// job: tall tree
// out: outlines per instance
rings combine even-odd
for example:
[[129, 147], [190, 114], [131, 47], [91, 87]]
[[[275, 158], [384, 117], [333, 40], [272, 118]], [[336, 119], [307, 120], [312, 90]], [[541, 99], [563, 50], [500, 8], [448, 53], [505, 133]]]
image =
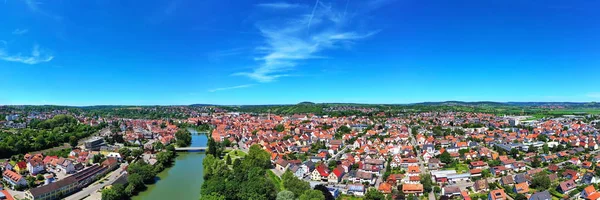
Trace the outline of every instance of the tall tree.
[[322, 191], [314, 190], [306, 190], [299, 198], [299, 200], [324, 200], [325, 198], [321, 192]]
[[319, 184], [314, 187], [315, 190], [319, 190], [324, 195], [325, 199], [326, 200], [335, 200], [335, 198], [328, 189], [325, 185]]
[[295, 200], [296, 198], [294, 193], [288, 190], [284, 190], [280, 192], [277, 195], [277, 196], [276, 200]]

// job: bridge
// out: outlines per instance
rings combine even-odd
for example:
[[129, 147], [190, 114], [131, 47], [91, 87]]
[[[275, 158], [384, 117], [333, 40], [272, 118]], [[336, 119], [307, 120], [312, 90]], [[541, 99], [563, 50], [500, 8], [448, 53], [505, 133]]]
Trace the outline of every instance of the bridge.
[[175, 150], [178, 151], [198, 151], [202, 152], [207, 151], [205, 150], [209, 147], [176, 147]]

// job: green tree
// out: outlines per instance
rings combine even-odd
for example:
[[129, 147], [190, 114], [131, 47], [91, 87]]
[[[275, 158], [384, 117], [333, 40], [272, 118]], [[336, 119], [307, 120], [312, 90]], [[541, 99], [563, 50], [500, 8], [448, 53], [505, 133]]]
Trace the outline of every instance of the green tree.
[[314, 186], [314, 190], [317, 190], [321, 191], [321, 192], [325, 198], [325, 200], [335, 200], [335, 199], [331, 193], [325, 185], [321, 184]]
[[131, 156], [136, 157], [142, 156], [141, 155], [145, 152], [141, 149], [133, 149], [135, 150], [131, 151]]
[[453, 159], [450, 154], [446, 151], [444, 151], [440, 156], [440, 161], [446, 164], [449, 164], [453, 162]]
[[229, 155], [226, 155], [225, 159], [225, 163], [228, 165], [231, 165], [232, 163], [231, 159]]
[[73, 136], [70, 136], [69, 139], [69, 143], [72, 148], [74, 148], [78, 145], [78, 141], [77, 137]]
[[547, 143], [546, 142], [543, 146], [543, 152], [546, 154], [550, 153], [549, 152], [549, 148]]
[[285, 130], [285, 126], [283, 124], [280, 124], [276, 125], [274, 129], [278, 132], [283, 132]]
[[430, 193], [432, 190], [433, 185], [432, 178], [430, 174], [421, 174], [420, 177], [420, 182], [423, 186], [423, 187], [425, 193]]
[[37, 174], [36, 179], [39, 181], [43, 181], [45, 179], [43, 175], [41, 174]]
[[211, 193], [213, 194], [203, 195], [201, 196], [201, 200], [224, 200], [226, 199], [225, 196], [215, 193]]
[[325, 198], [321, 192], [322, 191], [314, 190], [306, 190], [299, 198], [299, 200], [324, 200]]
[[384, 194], [379, 191], [378, 190], [374, 188], [370, 188], [365, 195], [365, 200], [385, 200], [385, 198]]
[[277, 195], [277, 196], [276, 200], [295, 200], [296, 198], [294, 193], [288, 190], [284, 190], [280, 192]]
[[131, 150], [129, 148], [123, 147], [124, 148], [120, 148], [118, 151], [118, 152], [121, 156], [123, 158], [129, 157], [131, 154]]
[[133, 187], [135, 191], [140, 190], [144, 188], [145, 188], [144, 181], [141, 175], [137, 174], [138, 173], [128, 174], [127, 180], [128, 184], [132, 186]]
[[124, 199], [126, 198], [124, 190], [125, 192], [125, 187], [121, 184], [115, 184], [109, 189], [103, 189], [102, 192], [102, 197], [101, 195], [102, 200], [119, 200]]
[[531, 187], [532, 187], [539, 191], [545, 190], [550, 188], [551, 182], [549, 176], [543, 171], [534, 175], [531, 183]]
[[244, 158], [243, 163], [247, 166], [251, 167], [255, 166], [256, 167], [260, 167], [264, 169], [268, 169], [271, 168], [270, 154], [262, 149], [259, 145], [255, 144], [250, 147], [248, 155]]

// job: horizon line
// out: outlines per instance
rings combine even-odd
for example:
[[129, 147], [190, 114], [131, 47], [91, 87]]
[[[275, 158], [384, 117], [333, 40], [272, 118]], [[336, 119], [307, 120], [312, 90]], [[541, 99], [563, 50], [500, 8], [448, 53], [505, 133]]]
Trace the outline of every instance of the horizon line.
[[504, 104], [517, 103], [544, 103], [548, 104], [553, 103], [574, 103], [578, 104], [593, 103], [599, 103], [595, 101], [465, 101], [449, 100], [447, 101], [426, 101], [407, 103], [365, 103], [343, 102], [318, 102], [304, 101], [297, 103], [266, 104], [213, 104], [205, 103], [183, 104], [129, 104], [131, 105], [123, 104], [107, 104], [85, 105], [70, 105], [48, 104], [0, 104], [0, 106], [49, 106], [72, 107], [88, 107], [111, 106], [119, 107], [136, 106], [150, 107], [155, 106], [192, 106], [196, 105], [203, 106], [281, 106], [296, 105], [304, 103], [321, 104], [346, 104], [369, 105], [409, 105], [429, 103], [500, 103]]

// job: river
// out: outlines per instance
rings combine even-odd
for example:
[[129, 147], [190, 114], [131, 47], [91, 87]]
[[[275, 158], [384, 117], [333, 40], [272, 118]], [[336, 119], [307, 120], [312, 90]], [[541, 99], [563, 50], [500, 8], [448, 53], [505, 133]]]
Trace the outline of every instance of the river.
[[[162, 200], [166, 199], [197, 200], [200, 198], [200, 189], [203, 182], [203, 167], [202, 163], [206, 153], [192, 152], [188, 152], [186, 153], [180, 152], [176, 158], [173, 166], [164, 170], [157, 175], [158, 181], [154, 184], [148, 185], [148, 189], [131, 198], [134, 200]], [[189, 129], [192, 134], [192, 147], [201, 147], [207, 145], [207, 138], [205, 134], [199, 134], [194, 130]]]

